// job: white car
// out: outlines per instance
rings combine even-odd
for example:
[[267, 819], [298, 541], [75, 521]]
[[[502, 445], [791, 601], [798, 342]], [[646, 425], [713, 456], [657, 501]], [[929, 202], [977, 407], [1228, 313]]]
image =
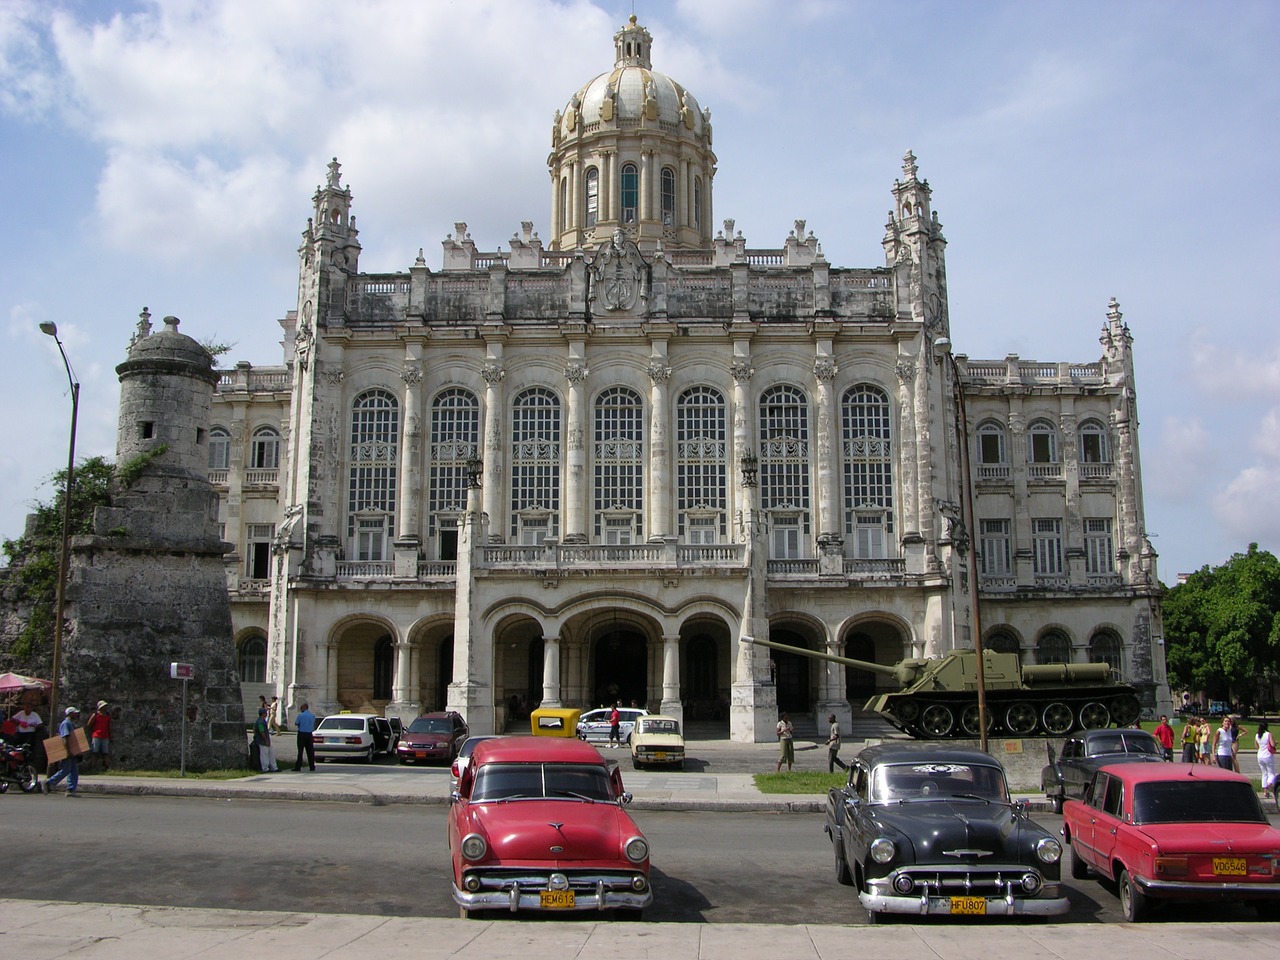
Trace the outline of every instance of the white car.
[[314, 749], [317, 760], [351, 758], [359, 759], [371, 764], [376, 753], [388, 750], [391, 734], [390, 726], [384, 718], [369, 714], [342, 713], [324, 717], [316, 727], [314, 733]]
[[650, 764], [670, 765], [676, 769], [682, 769], [685, 755], [685, 744], [679, 719], [661, 714], [649, 714], [637, 719], [630, 740], [630, 749], [633, 765], [637, 769]]
[[[609, 742], [611, 729], [610, 718], [612, 707], [606, 707], [585, 712], [581, 715], [576, 729], [579, 738], [593, 742]], [[619, 741], [623, 744], [629, 744], [635, 722], [639, 717], [649, 714], [645, 708], [620, 707]]]
[[485, 740], [499, 738], [501, 734], [487, 734], [467, 737], [460, 746], [459, 751], [451, 765], [450, 784], [450, 792], [457, 790], [459, 781], [465, 769], [469, 766], [471, 755], [477, 744]]

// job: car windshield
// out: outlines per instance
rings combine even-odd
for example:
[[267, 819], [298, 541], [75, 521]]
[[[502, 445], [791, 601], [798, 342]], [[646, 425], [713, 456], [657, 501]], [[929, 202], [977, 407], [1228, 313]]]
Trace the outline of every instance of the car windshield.
[[493, 763], [482, 765], [478, 770], [471, 795], [471, 801], [488, 801], [518, 799], [556, 799], [573, 798], [595, 801], [613, 801], [613, 796], [609, 778], [603, 766], [590, 764], [548, 763]]
[[1140, 824], [1214, 822], [1267, 822], [1251, 785], [1245, 782], [1203, 781], [1187, 777], [1175, 780], [1140, 783], [1135, 786], [1133, 806], [1133, 821]]
[[645, 720], [637, 721], [641, 732], [648, 733], [680, 734], [679, 723], [675, 720], [658, 719], [660, 720], [649, 719]]
[[344, 730], [363, 731], [365, 728], [365, 722], [363, 718], [345, 717], [327, 717], [321, 721], [318, 728], [328, 730]]
[[451, 722], [448, 718], [418, 718], [413, 721], [408, 732], [416, 733], [449, 734], [452, 728]]
[[1090, 751], [1092, 755], [1117, 754], [1142, 754], [1161, 757], [1161, 750], [1158, 743], [1152, 737], [1117, 731], [1111, 734], [1097, 737], [1090, 741]]
[[872, 799], [880, 802], [915, 800], [948, 800], [958, 796], [1007, 802], [1008, 798], [1003, 771], [998, 767], [982, 765], [938, 762], [881, 765], [873, 774]]

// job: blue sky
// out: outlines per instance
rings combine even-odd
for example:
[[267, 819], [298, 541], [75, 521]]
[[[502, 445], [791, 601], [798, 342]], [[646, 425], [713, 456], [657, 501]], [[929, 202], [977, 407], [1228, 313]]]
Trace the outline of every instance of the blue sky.
[[[910, 147], [931, 184], [946, 238], [955, 349], [985, 359], [1096, 361], [1108, 299], [1116, 296], [1135, 338], [1147, 520], [1164, 579], [1223, 560], [1252, 541], [1280, 552], [1280, 514], [1272, 491], [1280, 471], [1280, 326], [1270, 288], [1280, 262], [1275, 182], [1280, 152], [1280, 5], [1268, 2], [825, 2], [821, 0], [635, 0], [634, 11], [654, 36], [654, 67], [685, 83], [712, 113], [719, 166], [714, 188], [715, 222], [733, 217], [752, 247], [780, 247], [795, 219], [806, 219], [832, 264], [878, 266], [891, 186]], [[226, 362], [280, 363], [278, 319], [296, 303], [296, 248], [329, 157], [337, 156], [353, 191], [366, 271], [407, 270], [421, 246], [433, 268], [455, 221], [465, 221], [481, 249], [505, 248], [523, 219], [546, 231], [551, 203], [546, 166], [552, 116], [578, 87], [613, 64], [612, 35], [634, 4], [577, 0], [321, 3], [305, 0], [177, 0], [129, 3], [4, 0], [0, 4], [0, 169], [7, 212], [0, 234], [0, 378], [6, 395], [0, 425], [0, 536], [18, 536], [32, 501], [50, 497], [48, 478], [65, 463], [70, 400], [56, 347], [37, 324], [56, 321], [83, 388], [78, 454], [115, 456], [116, 375], [140, 309], [181, 317], [186, 334], [235, 343]]]

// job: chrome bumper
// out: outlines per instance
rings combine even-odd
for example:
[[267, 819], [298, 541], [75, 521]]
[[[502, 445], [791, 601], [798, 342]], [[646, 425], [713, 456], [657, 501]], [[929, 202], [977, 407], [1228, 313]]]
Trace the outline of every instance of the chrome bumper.
[[452, 885], [453, 898], [459, 906], [474, 910], [493, 909], [514, 912], [521, 910], [543, 911], [549, 913], [563, 912], [600, 911], [615, 909], [643, 909], [652, 903], [653, 897], [651, 888], [640, 894], [627, 890], [609, 889], [602, 879], [589, 891], [575, 890], [574, 904], [573, 908], [545, 908], [541, 906], [540, 894], [546, 888], [529, 886], [523, 889], [519, 884], [512, 884], [509, 888], [498, 890], [488, 889], [470, 893]]
[[[859, 901], [868, 912], [874, 912], [926, 916], [935, 915], [949, 915], [951, 911], [951, 898], [947, 896], [940, 897], [920, 896], [895, 896], [879, 894], [859, 893]], [[1004, 897], [984, 897], [987, 916], [1059, 916], [1067, 913], [1069, 909], [1068, 898], [1055, 896], [1031, 898]]]
[[1134, 877], [1135, 882], [1148, 896], [1173, 898], [1188, 897], [1209, 897], [1255, 899], [1271, 899], [1280, 900], [1280, 882], [1257, 881], [1245, 883], [1237, 882], [1213, 882], [1205, 883], [1168, 881]]

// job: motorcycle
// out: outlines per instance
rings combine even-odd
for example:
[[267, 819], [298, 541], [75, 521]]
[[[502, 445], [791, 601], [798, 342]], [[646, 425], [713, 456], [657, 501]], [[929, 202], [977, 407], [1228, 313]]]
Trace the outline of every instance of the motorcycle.
[[37, 770], [29, 759], [33, 749], [32, 745], [12, 743], [0, 739], [0, 794], [6, 793], [11, 785], [15, 783], [19, 785], [23, 793], [30, 793], [38, 790], [40, 785]]

